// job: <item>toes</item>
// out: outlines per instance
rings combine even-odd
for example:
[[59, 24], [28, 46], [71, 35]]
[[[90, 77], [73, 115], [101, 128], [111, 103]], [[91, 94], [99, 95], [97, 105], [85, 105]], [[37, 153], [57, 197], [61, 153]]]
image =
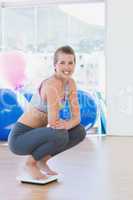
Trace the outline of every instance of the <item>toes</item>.
[[43, 174], [37, 178], [40, 180], [41, 179], [46, 179], [50, 177], [48, 176]]
[[58, 175], [58, 173], [54, 172], [47, 172], [47, 175]]

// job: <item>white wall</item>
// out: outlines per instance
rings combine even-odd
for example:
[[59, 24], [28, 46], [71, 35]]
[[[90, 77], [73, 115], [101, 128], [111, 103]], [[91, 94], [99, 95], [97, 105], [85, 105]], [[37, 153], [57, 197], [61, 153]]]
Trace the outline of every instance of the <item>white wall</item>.
[[133, 135], [133, 21], [132, 23], [133, 15], [133, 0], [107, 0], [107, 8], [106, 12], [107, 16], [107, 28], [106, 37], [107, 41], [106, 46], [106, 50], [107, 78], [107, 111], [108, 109], [107, 120], [108, 134], [119, 135]]

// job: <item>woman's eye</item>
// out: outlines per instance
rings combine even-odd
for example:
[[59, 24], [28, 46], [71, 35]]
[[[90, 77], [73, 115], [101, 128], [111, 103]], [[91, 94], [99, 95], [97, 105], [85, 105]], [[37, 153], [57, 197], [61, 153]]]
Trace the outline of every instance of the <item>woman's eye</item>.
[[65, 64], [65, 62], [60, 62], [60, 64]]
[[74, 64], [72, 63], [74, 62], [69, 62], [70, 65]]
[[[64, 65], [67, 64], [63, 61], [58, 64]], [[69, 65], [73, 65], [75, 63], [71, 62], [66, 63]]]

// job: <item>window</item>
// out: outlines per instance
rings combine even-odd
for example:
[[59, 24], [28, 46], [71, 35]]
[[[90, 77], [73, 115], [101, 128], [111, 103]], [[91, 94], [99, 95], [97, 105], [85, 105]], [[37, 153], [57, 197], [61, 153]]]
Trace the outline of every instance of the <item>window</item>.
[[[100, 97], [100, 101], [105, 105], [105, 65], [104, 46], [105, 18], [104, 14], [105, 4], [100, 2], [101, 3], [60, 4], [46, 5], [39, 7], [5, 8], [4, 16], [0, 15], [0, 47], [4, 47], [4, 52], [15, 50], [19, 51], [25, 54], [27, 64], [26, 71], [26, 79], [24, 87], [24, 90], [34, 92], [40, 81], [53, 73], [53, 54], [57, 47], [64, 45], [69, 45], [73, 47], [76, 53], [77, 60], [76, 69], [74, 75], [79, 90], [81, 89], [88, 92], [94, 96]], [[1, 22], [4, 17], [4, 31], [3, 31]], [[98, 128], [101, 118], [99, 118], [99, 122], [97, 119], [96, 127]], [[4, 38], [2, 40], [2, 33]]]
[[5, 48], [6, 51], [13, 50], [21, 50], [25, 52], [26, 51], [30, 50], [34, 51], [34, 12], [33, 8], [6, 8], [5, 11], [5, 46], [4, 44]]

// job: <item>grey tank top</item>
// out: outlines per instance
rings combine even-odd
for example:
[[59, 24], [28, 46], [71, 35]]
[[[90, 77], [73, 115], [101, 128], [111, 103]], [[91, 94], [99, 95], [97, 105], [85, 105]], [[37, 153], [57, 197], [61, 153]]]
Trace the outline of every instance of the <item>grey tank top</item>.
[[[46, 114], [48, 110], [47, 107], [47, 100], [42, 100], [40, 93], [43, 81], [42, 81], [39, 87], [35, 93], [33, 95], [30, 102], [31, 104], [32, 105], [40, 111], [42, 112], [46, 112]], [[69, 84], [67, 81], [64, 87], [64, 96], [59, 103], [60, 110], [64, 108], [66, 104], [66, 102], [68, 99], [70, 92]]]

